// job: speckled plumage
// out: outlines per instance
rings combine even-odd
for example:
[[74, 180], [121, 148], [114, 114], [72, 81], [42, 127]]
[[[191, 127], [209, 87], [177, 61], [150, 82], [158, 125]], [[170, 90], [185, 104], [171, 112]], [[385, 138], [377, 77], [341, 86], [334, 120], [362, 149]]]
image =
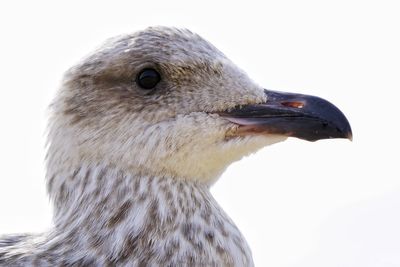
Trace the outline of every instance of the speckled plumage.
[[53, 230], [47, 234], [35, 237], [15, 236], [3, 241], [0, 262], [6, 266], [172, 266], [231, 266], [235, 265], [247, 266], [252, 264], [249, 249], [235, 226], [211, 196], [207, 186], [196, 181], [185, 181], [164, 177], [135, 177], [109, 166], [82, 166], [77, 173], [65, 174], [74, 184], [77, 193], [71, 205], [55, 218]]
[[[265, 102], [265, 95], [260, 87], [253, 82], [215, 47], [197, 35], [185, 30], [156, 26], [134, 34], [109, 39], [103, 46], [67, 72], [62, 85], [51, 107], [52, 113], [49, 126], [47, 165], [47, 183], [49, 195], [54, 205], [54, 228], [44, 234], [11, 236], [0, 239], [0, 266], [253, 266], [253, 261], [249, 247], [240, 232], [210, 194], [209, 187], [231, 163], [267, 145], [284, 140], [281, 136], [256, 135], [232, 137], [238, 126], [222, 118], [215, 113], [241, 105]], [[138, 87], [134, 80], [139, 71], [147, 67], [156, 68], [163, 78], [153, 91], [145, 91]]]

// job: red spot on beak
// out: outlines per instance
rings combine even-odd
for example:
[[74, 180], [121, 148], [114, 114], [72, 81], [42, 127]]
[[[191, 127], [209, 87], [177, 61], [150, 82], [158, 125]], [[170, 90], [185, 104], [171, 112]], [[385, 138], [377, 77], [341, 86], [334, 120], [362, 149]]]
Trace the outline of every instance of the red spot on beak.
[[284, 106], [294, 108], [299, 108], [299, 109], [303, 108], [305, 104], [302, 102], [295, 102], [297, 101], [291, 102], [291, 101], [289, 102], [282, 102], [281, 104]]

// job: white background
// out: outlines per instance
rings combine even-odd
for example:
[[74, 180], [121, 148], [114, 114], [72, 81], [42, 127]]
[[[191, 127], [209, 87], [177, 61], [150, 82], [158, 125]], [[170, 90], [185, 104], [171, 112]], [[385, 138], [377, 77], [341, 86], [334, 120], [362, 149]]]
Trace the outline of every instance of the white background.
[[380, 266], [400, 266], [400, 178], [399, 171], [400, 97], [400, 10], [398, 1], [339, 0], [335, 1], [204, 1], [190, 2], [144, 0], [140, 1], [47, 1], [2, 1], [0, 5], [0, 168], [0, 233], [43, 231], [51, 224], [51, 210], [45, 191], [44, 172], [46, 109], [54, 94], [64, 71], [110, 36], [135, 31], [150, 25], [184, 26], [198, 33], [213, 43], [265, 88], [311, 94], [323, 97], [338, 105], [347, 116], [353, 127], [354, 141], [330, 140], [311, 143], [294, 139], [269, 147], [232, 165], [212, 189], [215, 196], [241, 229], [251, 246], [257, 266]]

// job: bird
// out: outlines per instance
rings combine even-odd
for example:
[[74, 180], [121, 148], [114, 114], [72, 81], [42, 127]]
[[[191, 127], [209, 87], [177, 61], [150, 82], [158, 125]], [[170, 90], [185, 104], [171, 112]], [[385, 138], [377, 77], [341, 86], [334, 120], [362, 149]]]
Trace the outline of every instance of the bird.
[[46, 179], [47, 190], [54, 211], [51, 229], [44, 233], [7, 235], [0, 238], [0, 266], [254, 266], [251, 250], [244, 236], [210, 193], [210, 188], [230, 164], [269, 145], [284, 141], [289, 137], [312, 141], [335, 138], [352, 138], [351, 126], [345, 116], [334, 104], [316, 96], [268, 90], [257, 84], [210, 42], [187, 29], [159, 26], [153, 26], [137, 32], [111, 38], [66, 72], [50, 108], [51, 113], [47, 130]]

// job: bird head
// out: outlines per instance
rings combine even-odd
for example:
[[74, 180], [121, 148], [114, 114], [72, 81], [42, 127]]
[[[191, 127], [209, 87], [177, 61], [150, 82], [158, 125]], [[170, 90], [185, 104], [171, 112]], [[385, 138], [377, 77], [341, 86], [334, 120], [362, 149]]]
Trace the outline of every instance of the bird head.
[[322, 99], [304, 95], [282, 93], [265, 90], [255, 83], [220, 51], [201, 37], [187, 30], [162, 27], [153, 27], [133, 34], [113, 38], [66, 73], [63, 83], [52, 106], [52, 116], [49, 129], [48, 166], [62, 170], [73, 169], [83, 163], [101, 163], [117, 167], [139, 175], [167, 176], [182, 179], [211, 183], [216, 180], [229, 164], [267, 145], [282, 141], [291, 136], [312, 141], [325, 138], [347, 138], [351, 136], [350, 126], [343, 114], [333, 105]]

